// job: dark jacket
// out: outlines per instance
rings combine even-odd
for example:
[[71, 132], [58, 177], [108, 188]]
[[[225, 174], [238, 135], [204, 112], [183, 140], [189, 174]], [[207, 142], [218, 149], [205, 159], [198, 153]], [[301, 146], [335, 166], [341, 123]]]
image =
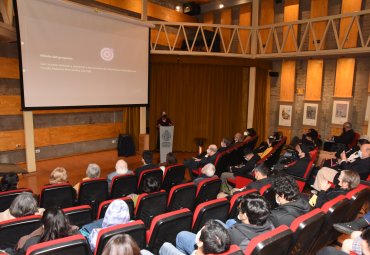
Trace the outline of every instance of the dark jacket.
[[254, 182], [248, 184], [245, 188], [248, 189], [254, 189], [259, 190], [264, 186], [268, 184], [272, 184], [273, 180], [273, 178], [269, 177], [262, 179], [254, 181]]
[[368, 176], [370, 173], [370, 157], [365, 159], [358, 158], [353, 162], [341, 162], [341, 164], [337, 165], [335, 169], [339, 171], [344, 170], [352, 170], [358, 172], [362, 180], [366, 180]]
[[339, 143], [347, 145], [351, 144], [354, 139], [355, 135], [353, 129], [343, 132], [340, 136], [334, 136], [334, 141], [337, 143]]
[[325, 191], [319, 191], [315, 206], [317, 208], [319, 208], [327, 202], [339, 196], [340, 195], [344, 195], [350, 190], [346, 190], [339, 188], [333, 188], [335, 189], [330, 188], [329, 190]]
[[241, 250], [245, 250], [249, 243], [251, 239], [259, 235], [274, 229], [274, 227], [271, 222], [267, 220], [262, 226], [253, 225], [249, 224], [239, 223], [234, 224], [229, 230], [230, 235], [231, 239], [231, 243], [239, 246]]
[[296, 218], [310, 211], [311, 209], [310, 205], [309, 205], [308, 201], [303, 198], [299, 197], [297, 200], [278, 206], [278, 207], [271, 211], [270, 219], [274, 226], [277, 227], [281, 225], [285, 225], [289, 227], [290, 225], [294, 220]]
[[196, 177], [193, 181], [194, 185], [197, 186], [198, 186], [200, 182], [206, 179], [212, 178], [215, 176], [210, 177], [204, 174], [199, 175], [197, 178]]
[[257, 154], [253, 154], [255, 155], [248, 161], [245, 161], [245, 163], [239, 167], [238, 166], [234, 166], [229, 169], [233, 172], [234, 176], [241, 176], [246, 177], [254, 168], [256, 164], [260, 159], [260, 158]]
[[309, 163], [311, 159], [309, 153], [307, 153], [309, 152], [305, 153], [305, 157], [299, 159], [289, 165], [288, 166], [285, 171], [286, 171], [286, 173], [303, 178]]
[[153, 169], [158, 168], [158, 166], [154, 164], [150, 163], [151, 164], [144, 165], [140, 167], [136, 168], [135, 173], [136, 176], [139, 177], [141, 172], [145, 170]]
[[196, 161], [193, 159], [184, 160], [183, 164], [189, 169], [192, 170], [194, 170], [204, 166], [209, 163], [211, 163], [213, 164], [216, 158], [218, 153], [215, 153], [214, 155], [206, 157], [207, 156], [203, 156], [200, 161]]

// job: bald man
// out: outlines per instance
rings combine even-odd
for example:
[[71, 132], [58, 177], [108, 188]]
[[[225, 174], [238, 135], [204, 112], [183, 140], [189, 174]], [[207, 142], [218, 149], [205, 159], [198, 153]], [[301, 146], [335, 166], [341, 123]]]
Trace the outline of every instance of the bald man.
[[217, 146], [214, 144], [212, 144], [207, 147], [207, 152], [202, 158], [198, 158], [194, 157], [192, 159], [184, 160], [184, 164], [190, 171], [194, 169], [197, 169], [201, 167], [204, 167], [206, 164], [211, 163], [213, 164], [217, 155]]
[[360, 146], [360, 150], [354, 153], [347, 158], [345, 152], [340, 153], [341, 158], [340, 162], [335, 169], [324, 167], [319, 170], [314, 183], [312, 186], [315, 189], [319, 191], [323, 190], [323, 187], [329, 182], [334, 182], [337, 180], [341, 170], [352, 170], [358, 172], [362, 180], [366, 179], [370, 173], [370, 144], [364, 144]]
[[114, 177], [118, 175], [131, 174], [133, 174], [133, 171], [129, 170], [128, 171], [128, 166], [127, 162], [121, 159], [116, 162], [116, 166], [115, 167], [116, 171], [112, 172], [113, 173], [108, 174], [107, 178], [108, 184], [110, 187], [113, 177]]

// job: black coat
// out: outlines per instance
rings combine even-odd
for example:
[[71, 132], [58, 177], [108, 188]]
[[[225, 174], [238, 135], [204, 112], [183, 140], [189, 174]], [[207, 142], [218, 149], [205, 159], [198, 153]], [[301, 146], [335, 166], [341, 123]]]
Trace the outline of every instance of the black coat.
[[318, 196], [316, 202], [315, 207], [318, 208], [322, 207], [325, 203], [339, 196], [340, 195], [344, 195], [350, 190], [346, 190], [339, 188], [333, 188], [335, 189], [330, 188], [329, 190], [325, 191], [321, 191], [316, 195]]
[[282, 225], [290, 226], [290, 225], [297, 217], [302, 215], [310, 211], [311, 209], [310, 205], [309, 205], [308, 201], [303, 198], [299, 197], [297, 200], [278, 206], [278, 207], [271, 211], [270, 219], [272, 223], [273, 223], [275, 227]]

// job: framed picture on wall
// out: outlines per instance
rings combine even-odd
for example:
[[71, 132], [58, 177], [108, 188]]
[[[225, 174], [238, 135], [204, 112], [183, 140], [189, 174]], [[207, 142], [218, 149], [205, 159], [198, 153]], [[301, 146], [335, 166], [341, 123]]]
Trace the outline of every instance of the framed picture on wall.
[[342, 124], [348, 121], [349, 107], [350, 102], [348, 101], [334, 101], [333, 104], [332, 120], [332, 124]]
[[313, 103], [304, 103], [303, 123], [303, 125], [316, 126], [317, 122], [318, 114], [318, 106], [320, 105]]
[[290, 127], [291, 126], [292, 118], [292, 105], [285, 105], [281, 104], [279, 108], [279, 126], [286, 126]]

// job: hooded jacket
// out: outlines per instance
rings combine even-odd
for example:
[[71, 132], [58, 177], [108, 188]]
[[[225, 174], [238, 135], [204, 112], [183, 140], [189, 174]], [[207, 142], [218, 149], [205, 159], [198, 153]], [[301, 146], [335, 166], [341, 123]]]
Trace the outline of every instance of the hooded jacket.
[[307, 200], [303, 198], [299, 197], [295, 200], [279, 206], [273, 210], [271, 212], [270, 219], [274, 226], [277, 227], [281, 225], [285, 225], [289, 227], [292, 222], [298, 217], [310, 211], [312, 209], [311, 208]]
[[274, 229], [274, 227], [271, 222], [268, 220], [261, 226], [242, 223], [237, 223], [232, 226], [229, 230], [229, 231], [231, 238], [231, 243], [239, 246], [241, 250], [245, 250], [249, 243], [251, 239], [261, 234], [269, 231], [273, 229]]

